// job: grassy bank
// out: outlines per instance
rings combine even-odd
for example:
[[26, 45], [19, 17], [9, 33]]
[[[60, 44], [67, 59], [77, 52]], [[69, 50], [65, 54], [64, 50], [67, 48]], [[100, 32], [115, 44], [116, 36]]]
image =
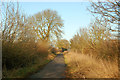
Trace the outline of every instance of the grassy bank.
[[31, 74], [35, 72], [39, 69], [41, 68], [51, 60], [54, 59], [55, 55], [53, 53], [52, 54], [50, 49], [49, 51], [49, 47], [48, 44], [44, 43], [37, 43], [31, 42], [27, 43], [29, 42], [19, 43], [20, 42], [16, 43], [12, 43], [6, 42], [8, 43], [3, 43], [3, 52], [2, 50], [3, 56], [2, 54], [3, 60], [2, 62], [3, 66], [2, 64], [3, 69], [2, 72], [3, 70], [2, 75], [3, 73], [2, 77], [5, 78], [22, 78], [27, 77]]
[[[32, 74], [33, 74], [44, 67], [44, 66], [52, 60], [54, 59], [55, 55], [51, 54], [50, 53], [51, 58], [38, 59], [40, 60], [35, 64], [34, 64], [21, 68], [9, 70], [4, 70], [5, 78], [26, 78], [30, 76]], [[3, 76], [4, 76], [4, 75], [3, 74]]]
[[101, 59], [97, 59], [96, 57], [92, 56], [79, 53], [72, 52], [68, 52], [70, 53], [64, 55], [65, 57], [65, 61], [67, 65], [67, 70], [66, 72], [67, 76], [65, 77], [70, 78], [117, 78], [118, 76], [118, 64], [117, 60], [116, 62], [113, 62]]

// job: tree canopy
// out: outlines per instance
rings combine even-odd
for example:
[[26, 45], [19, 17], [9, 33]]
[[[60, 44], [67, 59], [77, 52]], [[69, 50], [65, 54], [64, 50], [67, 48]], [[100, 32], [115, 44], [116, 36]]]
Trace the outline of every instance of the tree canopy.
[[45, 10], [36, 14], [30, 18], [30, 24], [32, 24], [32, 26], [37, 35], [40, 40], [45, 41], [49, 41], [51, 39], [56, 38], [54, 37], [59, 38], [61, 37], [61, 33], [63, 33], [61, 29], [62, 29], [64, 24], [63, 25], [63, 21], [56, 11], [51, 10], [47, 9], [48, 10]]
[[102, 20], [105, 20], [111, 23], [118, 24], [118, 20], [119, 22], [120, 20], [119, 16], [120, 17], [119, 13], [120, 15], [120, 2], [117, 1], [119, 0], [107, 0], [107, 2], [99, 2], [101, 1], [95, 2], [91, 2], [91, 8], [90, 6], [89, 11], [93, 13], [98, 14], [104, 19]]

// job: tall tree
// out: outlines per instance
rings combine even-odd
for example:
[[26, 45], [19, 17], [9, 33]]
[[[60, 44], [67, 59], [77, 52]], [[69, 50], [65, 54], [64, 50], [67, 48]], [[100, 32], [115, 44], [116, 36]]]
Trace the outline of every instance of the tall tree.
[[45, 10], [36, 14], [33, 16], [32, 16], [30, 20], [31, 20], [30, 23], [31, 25], [32, 23], [32, 26], [38, 36], [38, 38], [42, 40], [43, 41], [48, 41], [53, 38], [57, 37], [57, 38], [61, 37], [61, 33], [63, 33], [62, 29], [63, 25], [63, 21], [59, 15], [58, 15], [56, 11], [51, 10], [47, 9], [48, 10]]
[[2, 13], [2, 20], [1, 21], [2, 25], [1, 23], [2, 27], [2, 37], [3, 41], [7, 41], [12, 42], [14, 41], [17, 35], [20, 31], [22, 28], [20, 26], [24, 25], [22, 24], [23, 18], [24, 17], [20, 15], [20, 13], [19, 4], [17, 3], [16, 7], [15, 4], [11, 2], [9, 3], [2, 3], [2, 11], [1, 9]]
[[29, 26], [28, 21], [24, 14], [22, 14], [22, 10], [20, 9], [18, 1], [17, 3], [10, 2], [6, 3], [3, 2], [2, 5], [1, 10], [2, 14], [1, 12], [2, 16], [1, 24], [2, 30], [2, 36], [3, 42], [5, 41], [14, 42], [15, 40], [18, 41], [18, 40], [21, 41], [29, 41], [27, 40], [31, 41], [29, 40], [34, 38], [32, 37], [35, 37], [34, 33], [35, 33], [32, 29], [30, 25]]
[[92, 13], [95, 14], [99, 14], [99, 16], [103, 23], [106, 21], [112, 24], [114, 26], [110, 27], [109, 31], [110, 30], [112, 32], [118, 32], [118, 34], [116, 33], [114, 33], [114, 37], [116, 37], [120, 38], [119, 34], [120, 30], [120, 28], [117, 26], [120, 25], [120, 1], [118, 0], [107, 0], [104, 2], [99, 1], [97, 2], [92, 2], [91, 0], [91, 7], [87, 9]]

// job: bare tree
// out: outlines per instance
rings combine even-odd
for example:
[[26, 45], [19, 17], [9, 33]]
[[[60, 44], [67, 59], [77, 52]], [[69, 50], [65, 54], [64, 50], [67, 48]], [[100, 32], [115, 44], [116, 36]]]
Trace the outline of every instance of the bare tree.
[[99, 2], [101, 1], [95, 2], [91, 2], [91, 7], [87, 9], [89, 10], [89, 11], [96, 14], [101, 14], [99, 15], [105, 19], [103, 20], [106, 20], [111, 23], [118, 24], [118, 21], [120, 21], [120, 14], [119, 16], [120, 12], [120, 2], [117, 1], [119, 0], [105, 0], [108, 2]]
[[13, 42], [15, 39], [17, 35], [20, 31], [21, 28], [22, 30], [21, 26], [23, 25], [21, 21], [23, 21], [23, 16], [20, 15], [19, 9], [19, 5], [17, 2], [17, 8], [14, 3], [10, 2], [6, 3], [1, 4], [3, 5], [2, 8], [2, 18], [3, 16], [2, 23], [2, 37], [5, 42], [5, 40]]
[[57, 37], [58, 38], [62, 35], [60, 34], [64, 32], [61, 30], [63, 26], [63, 21], [60, 16], [59, 17], [56, 11], [49, 10], [45, 10], [36, 14], [30, 18], [30, 21], [29, 21], [37, 35], [39, 36], [37, 37], [43, 41], [48, 41], [53, 38]]
[[11, 2], [5, 3], [3, 1], [2, 6], [2, 18], [1, 22], [2, 30], [2, 37], [3, 41], [5, 41], [14, 42], [15, 40], [20, 41], [27, 41], [24, 39], [29, 39], [31, 38], [34, 39], [30, 36], [34, 36], [35, 37], [34, 33], [35, 33], [32, 29], [30, 25], [29, 27], [28, 21], [24, 14], [22, 14], [22, 12], [19, 7], [19, 3], [16, 4]]
[[103, 21], [96, 18], [97, 19], [93, 22], [91, 22], [90, 27], [89, 34], [90, 32], [90, 37], [93, 38], [94, 42], [101, 40], [105, 40], [105, 39], [109, 40], [111, 36], [110, 29], [109, 31], [110, 24], [109, 23], [105, 21], [104, 23], [101, 22]]

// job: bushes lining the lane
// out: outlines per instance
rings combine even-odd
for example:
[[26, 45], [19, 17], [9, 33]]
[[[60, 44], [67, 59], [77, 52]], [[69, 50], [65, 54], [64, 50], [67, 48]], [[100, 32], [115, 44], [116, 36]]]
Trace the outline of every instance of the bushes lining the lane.
[[54, 55], [50, 52], [52, 51], [49, 51], [48, 45], [45, 43], [35, 43], [31, 41], [32, 42], [17, 42], [13, 43], [7, 42], [3, 42], [2, 47], [2, 60], [3, 58], [2, 63], [3, 71], [2, 75], [3, 73], [3, 77], [7, 77], [10, 76], [6, 74], [10, 74], [8, 73], [12, 71], [13, 73], [12, 75], [16, 74], [15, 73], [14, 71], [16, 71], [23, 68], [23, 69], [31, 66], [36, 65], [39, 63], [39, 65], [42, 64], [40, 65], [45, 64], [42, 62], [45, 62], [47, 60], [51, 60], [51, 57], [53, 60]]

